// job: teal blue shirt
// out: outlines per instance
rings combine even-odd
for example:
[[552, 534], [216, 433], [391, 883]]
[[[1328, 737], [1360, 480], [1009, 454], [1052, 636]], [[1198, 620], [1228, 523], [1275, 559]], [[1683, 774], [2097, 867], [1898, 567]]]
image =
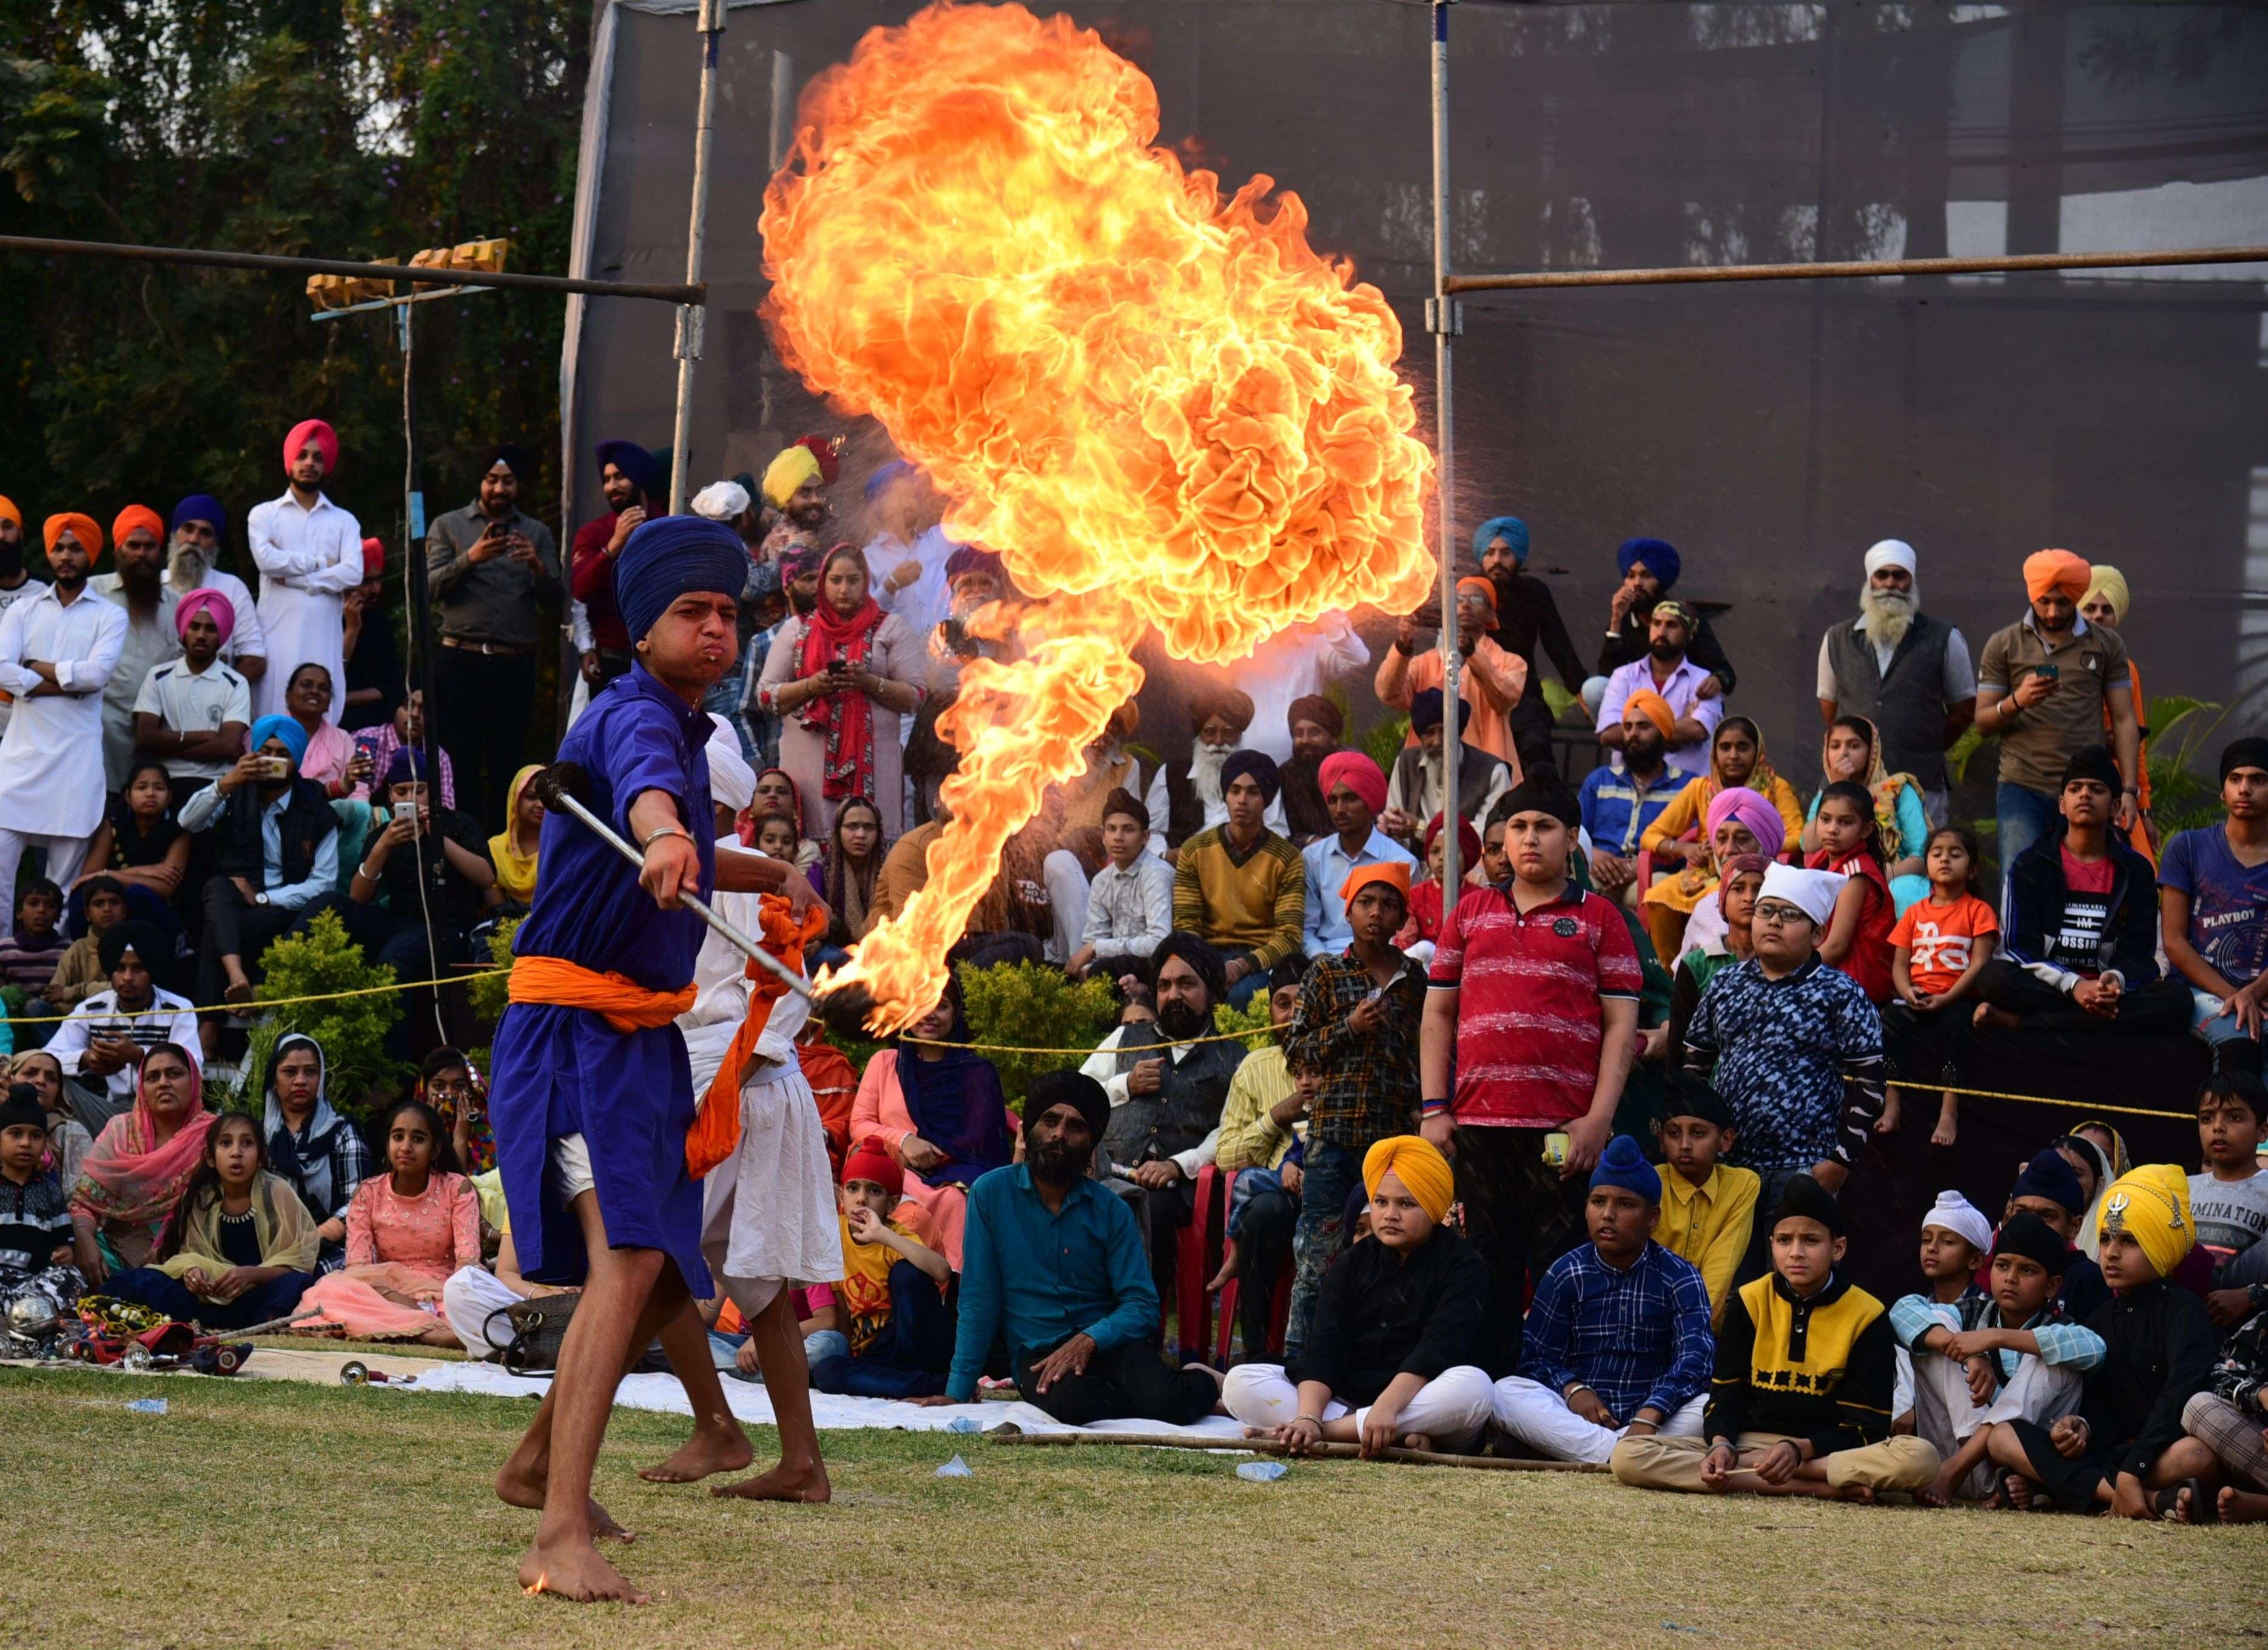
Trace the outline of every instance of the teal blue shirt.
[[1123, 1200], [1086, 1176], [1072, 1184], [1059, 1211], [1051, 1214], [1038, 1195], [1027, 1166], [1020, 1164], [991, 1170], [976, 1180], [968, 1195], [956, 1341], [946, 1395], [960, 1402], [970, 1402], [997, 1335], [1004, 1336], [1012, 1355], [1050, 1348], [1078, 1332], [1089, 1335], [1101, 1352], [1149, 1337], [1160, 1322], [1160, 1305], [1135, 1217]]

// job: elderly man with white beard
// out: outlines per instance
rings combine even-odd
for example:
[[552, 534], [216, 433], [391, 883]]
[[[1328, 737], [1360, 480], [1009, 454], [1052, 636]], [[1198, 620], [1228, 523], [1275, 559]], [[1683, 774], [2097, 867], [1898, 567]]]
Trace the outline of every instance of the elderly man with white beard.
[[172, 536], [166, 574], [167, 585], [178, 600], [200, 588], [213, 588], [229, 601], [236, 620], [218, 658], [250, 682], [257, 682], [267, 671], [266, 641], [252, 592], [242, 579], [217, 566], [226, 534], [227, 518], [225, 508], [210, 494], [193, 494], [181, 499], [172, 512]]
[[1822, 640], [1818, 660], [1816, 692], [1823, 722], [1830, 726], [1838, 716], [1858, 715], [1871, 719], [1881, 733], [1883, 762], [1889, 771], [1912, 774], [1921, 787], [1926, 814], [1933, 827], [1947, 820], [1948, 778], [1944, 755], [1974, 720], [1977, 689], [1970, 651], [1959, 629], [1919, 611], [1916, 551], [1904, 541], [1885, 539], [1867, 550], [1857, 621], [1830, 627]]

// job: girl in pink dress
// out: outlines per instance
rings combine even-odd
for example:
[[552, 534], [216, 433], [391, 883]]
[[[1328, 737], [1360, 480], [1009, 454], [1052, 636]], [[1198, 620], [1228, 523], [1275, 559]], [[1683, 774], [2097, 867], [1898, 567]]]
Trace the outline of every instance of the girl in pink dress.
[[364, 1338], [412, 1338], [454, 1347], [459, 1338], [438, 1315], [443, 1284], [456, 1270], [482, 1261], [478, 1197], [469, 1180], [458, 1172], [451, 1135], [431, 1107], [420, 1099], [399, 1101], [380, 1124], [390, 1173], [364, 1181], [347, 1209], [346, 1267], [323, 1278], [302, 1297], [299, 1308], [319, 1307], [321, 1315], [311, 1327], [331, 1328]]

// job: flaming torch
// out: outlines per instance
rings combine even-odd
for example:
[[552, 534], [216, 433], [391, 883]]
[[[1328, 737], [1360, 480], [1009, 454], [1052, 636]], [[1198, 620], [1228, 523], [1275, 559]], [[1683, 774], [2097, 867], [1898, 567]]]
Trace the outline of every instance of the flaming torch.
[[947, 532], [998, 552], [1031, 606], [1015, 620], [1020, 658], [970, 662], [942, 729], [961, 755], [942, 792], [953, 820], [929, 851], [927, 884], [823, 985], [854, 987], [875, 1031], [902, 1028], [935, 1002], [947, 977], [944, 958], [996, 873], [1005, 843], [1038, 812], [1044, 790], [1082, 771], [1086, 750], [1143, 680], [1130, 651], [1147, 630], [1182, 660], [1233, 662], [1285, 628], [1367, 603], [1404, 610], [1425, 599], [1436, 566], [1423, 529], [1433, 460], [1413, 430], [1412, 393], [1395, 374], [1402, 329], [1381, 294], [1307, 246], [1304, 203], [1260, 175], [1225, 199], [1217, 178], [1158, 147], [1157, 92], [1146, 75], [1065, 17], [1039, 18], [1021, 7], [936, 4], [896, 28], [876, 28], [803, 93], [792, 153], [765, 194], [765, 313], [782, 359], [846, 414], [872, 413], [952, 502]]

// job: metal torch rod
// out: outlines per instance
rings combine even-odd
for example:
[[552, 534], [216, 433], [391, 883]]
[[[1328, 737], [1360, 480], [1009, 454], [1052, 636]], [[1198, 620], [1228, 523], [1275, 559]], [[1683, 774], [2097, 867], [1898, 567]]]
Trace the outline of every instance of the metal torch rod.
[[[807, 1001], [818, 1000], [805, 981], [697, 896], [681, 894], [681, 902], [698, 915], [711, 929], [752, 960], [759, 963]], [[644, 857], [630, 843], [572, 796], [562, 791], [546, 803], [564, 809], [634, 865], [643, 867]]]

